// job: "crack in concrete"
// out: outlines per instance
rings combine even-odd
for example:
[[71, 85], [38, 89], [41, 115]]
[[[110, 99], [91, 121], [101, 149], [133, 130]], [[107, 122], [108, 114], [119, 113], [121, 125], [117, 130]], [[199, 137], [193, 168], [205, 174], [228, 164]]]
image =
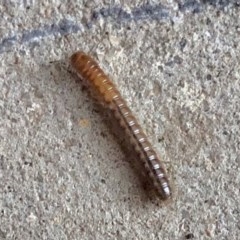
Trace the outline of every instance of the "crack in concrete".
[[[144, 5], [134, 8], [129, 12], [120, 7], [114, 6], [115, 7], [102, 8], [98, 10], [94, 10], [88, 22], [80, 25], [72, 21], [65, 19], [61, 20], [58, 24], [54, 23], [50, 25], [46, 25], [41, 27], [37, 29], [27, 30], [22, 31], [8, 37], [5, 37], [0, 40], [0, 54], [7, 52], [12, 51], [15, 45], [20, 44], [24, 44], [36, 42], [46, 37], [51, 36], [63, 36], [68, 34], [80, 32], [83, 28], [90, 29], [93, 25], [93, 24], [101, 18], [105, 19], [109, 18], [116, 22], [120, 24], [124, 22], [134, 21], [151, 20], [171, 20], [173, 16], [171, 14], [168, 8], [161, 4], [154, 5], [148, 4], [144, 4]], [[204, 5], [208, 4], [223, 10], [224, 7], [232, 5], [237, 7], [240, 6], [240, 0], [231, 0], [233, 1], [225, 0], [183, 0], [178, 5], [178, 10], [182, 12], [188, 11], [194, 13], [198, 13], [204, 11]]]

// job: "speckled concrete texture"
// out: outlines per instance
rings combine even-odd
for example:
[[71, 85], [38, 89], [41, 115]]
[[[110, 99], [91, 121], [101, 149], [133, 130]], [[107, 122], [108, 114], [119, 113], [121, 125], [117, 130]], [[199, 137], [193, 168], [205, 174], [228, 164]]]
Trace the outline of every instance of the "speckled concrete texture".
[[[240, 156], [240, 14], [239, 1], [190, 0], [130, 1], [117, 0], [110, 3], [103, 1], [65, 1], [51, 0], [39, 2], [31, 1], [2, 1], [0, 7], [0, 160], [0, 239], [89, 240], [113, 239], [142, 240], [167, 239], [171, 240], [198, 239], [240, 240]], [[157, 197], [146, 179], [140, 176], [130, 155], [123, 148], [112, 132], [103, 113], [90, 97], [69, 67], [68, 57], [76, 50], [82, 50], [92, 54], [117, 85], [146, 131], [165, 164], [174, 190], [173, 201], [162, 203]]]

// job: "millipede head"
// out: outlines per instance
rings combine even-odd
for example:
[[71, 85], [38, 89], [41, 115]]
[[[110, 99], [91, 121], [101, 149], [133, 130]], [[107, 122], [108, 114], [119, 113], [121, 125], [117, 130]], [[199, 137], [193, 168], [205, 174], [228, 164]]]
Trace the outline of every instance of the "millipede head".
[[71, 65], [78, 71], [81, 72], [81, 70], [86, 68], [88, 64], [93, 64], [97, 65], [97, 64], [94, 59], [93, 59], [88, 55], [85, 53], [81, 51], [78, 51], [74, 53], [70, 58]]

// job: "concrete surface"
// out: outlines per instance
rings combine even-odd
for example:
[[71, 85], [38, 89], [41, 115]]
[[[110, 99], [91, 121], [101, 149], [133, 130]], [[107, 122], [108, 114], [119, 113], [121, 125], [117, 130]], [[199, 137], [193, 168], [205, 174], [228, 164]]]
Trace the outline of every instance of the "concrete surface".
[[[18, 1], [3, 1], [0, 6], [1, 15], [0, 22], [0, 227], [0, 239], [46, 239], [50, 240], [81, 239], [171, 239], [228, 239], [235, 240], [240, 239], [240, 175], [239, 171], [240, 133], [240, 83], [240, 16], [239, 1], [190, 0], [132, 1], [87, 1]], [[114, 80], [143, 125], [166, 165], [174, 188], [174, 200], [166, 204], [159, 201], [152, 191], [147, 181], [139, 176], [132, 163], [132, 159], [123, 150], [110, 130], [98, 108], [69, 69], [67, 58], [78, 49], [92, 53]]]

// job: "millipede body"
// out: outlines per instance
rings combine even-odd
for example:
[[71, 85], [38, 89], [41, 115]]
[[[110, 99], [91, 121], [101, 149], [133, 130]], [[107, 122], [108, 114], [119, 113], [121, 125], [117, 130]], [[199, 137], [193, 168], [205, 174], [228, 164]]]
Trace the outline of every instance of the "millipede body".
[[160, 160], [152, 146], [148, 140], [146, 135], [140, 126], [138, 122], [124, 100], [114, 84], [99, 66], [95, 60], [91, 57], [83, 52], [80, 51], [73, 54], [70, 60], [73, 67], [79, 76], [86, 81], [89, 86], [94, 93], [94, 95], [108, 107], [112, 110], [114, 115], [117, 119], [128, 135], [131, 143], [134, 149], [138, 154], [140, 158], [144, 163], [144, 165], [151, 179], [154, 184], [157, 191], [162, 199], [165, 200], [169, 199], [171, 196], [171, 189], [163, 166]]

